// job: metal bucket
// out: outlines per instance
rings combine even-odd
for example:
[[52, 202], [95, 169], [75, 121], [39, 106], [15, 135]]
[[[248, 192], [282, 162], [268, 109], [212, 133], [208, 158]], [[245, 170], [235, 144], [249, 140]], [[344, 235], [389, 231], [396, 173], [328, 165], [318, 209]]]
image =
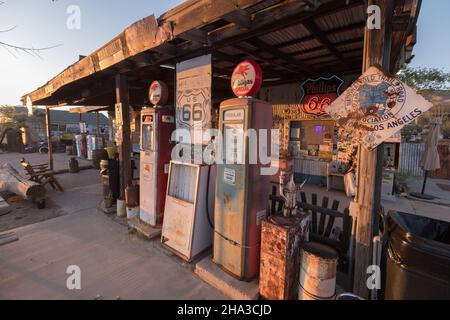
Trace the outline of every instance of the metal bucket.
[[338, 254], [337, 251], [332, 248], [322, 244], [310, 242], [304, 245], [301, 251], [300, 282], [299, 287], [299, 300], [333, 300], [336, 294], [336, 281]]

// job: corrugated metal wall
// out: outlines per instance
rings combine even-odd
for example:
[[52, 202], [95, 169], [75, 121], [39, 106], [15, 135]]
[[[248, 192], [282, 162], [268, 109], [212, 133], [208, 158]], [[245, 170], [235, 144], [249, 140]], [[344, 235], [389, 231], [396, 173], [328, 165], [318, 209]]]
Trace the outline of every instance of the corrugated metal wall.
[[318, 176], [327, 176], [327, 166], [328, 162], [315, 160], [303, 159], [299, 158], [295, 159], [295, 172], [297, 173], [301, 173], [309, 175]]
[[424, 174], [422, 169], [419, 164], [425, 150], [425, 143], [402, 143], [400, 149], [400, 161], [399, 168], [400, 172], [414, 176], [423, 176]]

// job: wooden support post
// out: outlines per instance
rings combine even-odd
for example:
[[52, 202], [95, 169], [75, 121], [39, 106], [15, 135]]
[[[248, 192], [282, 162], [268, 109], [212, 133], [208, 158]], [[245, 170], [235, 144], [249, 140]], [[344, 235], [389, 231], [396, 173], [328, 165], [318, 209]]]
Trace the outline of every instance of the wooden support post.
[[97, 110], [96, 115], [96, 129], [97, 133], [96, 131], [97, 138], [99, 138], [100, 134], [99, 117], [99, 113]]
[[130, 118], [129, 91], [126, 77], [124, 75], [118, 74], [115, 79], [116, 87], [116, 100], [117, 104], [116, 109], [116, 123], [118, 120], [118, 127], [121, 133], [120, 144], [118, 144], [121, 178], [121, 189], [120, 193], [122, 198], [125, 196], [125, 189], [131, 182], [132, 173], [131, 170], [131, 141]]
[[48, 147], [48, 155], [49, 169], [52, 170], [54, 169], [53, 150], [52, 145], [52, 138], [51, 125], [50, 108], [48, 107], [46, 107], [46, 132]]
[[115, 111], [108, 111], [108, 117], [109, 127], [108, 131], [109, 135], [109, 145], [110, 147], [114, 146], [114, 138], [115, 134], [114, 129], [114, 124], [113, 122], [115, 117], [114, 112]]
[[[368, 300], [370, 292], [367, 283], [368, 276], [367, 271], [368, 266], [375, 264], [372, 258], [373, 250], [373, 240], [374, 236], [378, 235], [379, 225], [379, 215], [381, 211], [381, 190], [383, 163], [383, 145], [372, 151], [368, 151], [360, 144], [358, 159], [358, 185], [355, 201], [351, 206], [352, 211], [352, 216], [356, 217], [356, 239], [355, 258], [354, 281], [353, 287], [354, 293]], [[387, 0], [369, 0], [367, 4], [380, 6], [381, 12], [381, 29], [365, 30], [365, 37], [363, 73], [371, 66], [380, 64], [386, 71], [390, 71], [391, 37], [391, 25], [393, 9], [393, 1]]]

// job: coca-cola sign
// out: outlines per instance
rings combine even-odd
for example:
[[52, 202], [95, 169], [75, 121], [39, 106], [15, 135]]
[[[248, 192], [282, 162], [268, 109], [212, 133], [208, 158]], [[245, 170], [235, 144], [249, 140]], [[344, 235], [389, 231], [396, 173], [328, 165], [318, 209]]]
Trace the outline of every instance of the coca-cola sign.
[[262, 70], [259, 64], [251, 60], [245, 60], [238, 65], [235, 69], [232, 75], [231, 83], [232, 89], [234, 93], [237, 97], [251, 96], [258, 92], [261, 87], [263, 78], [262, 75]]
[[304, 113], [316, 116], [325, 115], [328, 108], [331, 104], [341, 93], [341, 89], [344, 81], [337, 76], [333, 76], [329, 78], [308, 79], [301, 84], [302, 98], [300, 102], [302, 110]]

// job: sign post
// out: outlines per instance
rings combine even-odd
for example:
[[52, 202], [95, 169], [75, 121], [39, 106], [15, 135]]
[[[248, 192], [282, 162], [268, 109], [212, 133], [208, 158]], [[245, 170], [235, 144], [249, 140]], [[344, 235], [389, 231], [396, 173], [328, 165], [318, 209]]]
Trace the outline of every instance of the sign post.
[[368, 300], [370, 290], [375, 290], [368, 285], [371, 267], [376, 264], [379, 268], [380, 258], [375, 255], [373, 250], [375, 239], [379, 233], [379, 221], [381, 210], [381, 197], [383, 150], [380, 144], [431, 107], [429, 103], [409, 88], [383, 70], [390, 71], [391, 53], [393, 1], [385, 0], [369, 0], [369, 5], [379, 6], [382, 19], [381, 28], [369, 30], [366, 26], [365, 34], [363, 75], [336, 100], [327, 110], [336, 120], [344, 137], [353, 141], [359, 143], [357, 192], [355, 200], [350, 207], [350, 211], [356, 225], [354, 236], [356, 241], [353, 286], [354, 293]]

